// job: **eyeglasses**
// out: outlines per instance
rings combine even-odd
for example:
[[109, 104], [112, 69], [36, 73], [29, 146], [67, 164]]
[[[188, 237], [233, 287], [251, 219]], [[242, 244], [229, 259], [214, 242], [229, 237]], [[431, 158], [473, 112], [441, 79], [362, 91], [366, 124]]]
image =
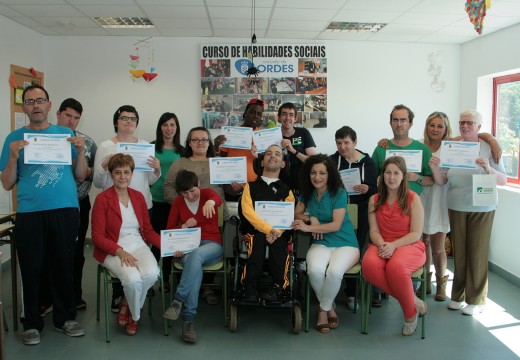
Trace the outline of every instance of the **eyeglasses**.
[[192, 138], [190, 139], [191, 143], [200, 143], [205, 144], [209, 142], [209, 139], [207, 138]]
[[391, 121], [393, 124], [397, 124], [397, 123], [401, 124], [405, 124], [408, 123], [409, 120], [405, 118], [399, 118], [401, 119], [396, 118], [392, 118]]
[[126, 121], [130, 120], [132, 122], [137, 122], [139, 118], [135, 117], [121, 116], [120, 115], [119, 120]]
[[24, 101], [23, 104], [25, 105], [29, 105], [31, 106], [35, 104], [44, 104], [48, 102], [48, 99], [44, 98], [38, 98], [34, 99], [29, 99]]
[[468, 121], [462, 120], [460, 122], [459, 120], [459, 125], [466, 125], [470, 126], [475, 124], [476, 123], [472, 121]]

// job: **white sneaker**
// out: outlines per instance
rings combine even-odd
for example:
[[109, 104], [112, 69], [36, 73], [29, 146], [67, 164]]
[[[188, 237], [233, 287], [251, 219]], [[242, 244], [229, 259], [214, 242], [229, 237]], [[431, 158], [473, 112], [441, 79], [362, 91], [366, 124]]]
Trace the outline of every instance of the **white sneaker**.
[[466, 305], [463, 301], [461, 302], [452, 301], [447, 305], [448, 309], [453, 310], [458, 310], [463, 309]]
[[466, 315], [471, 316], [479, 314], [483, 312], [485, 308], [485, 305], [467, 305], [466, 307], [462, 309], [462, 314]]

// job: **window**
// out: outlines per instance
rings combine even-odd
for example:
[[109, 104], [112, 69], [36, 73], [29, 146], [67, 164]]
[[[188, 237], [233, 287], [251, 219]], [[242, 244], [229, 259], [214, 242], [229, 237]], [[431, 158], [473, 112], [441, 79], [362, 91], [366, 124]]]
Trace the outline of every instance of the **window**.
[[493, 131], [503, 151], [503, 158], [508, 178], [508, 183], [520, 185], [520, 179], [519, 172], [520, 166], [519, 162], [520, 138], [520, 74], [515, 74], [504, 76], [493, 78], [493, 93], [494, 97], [493, 106]]

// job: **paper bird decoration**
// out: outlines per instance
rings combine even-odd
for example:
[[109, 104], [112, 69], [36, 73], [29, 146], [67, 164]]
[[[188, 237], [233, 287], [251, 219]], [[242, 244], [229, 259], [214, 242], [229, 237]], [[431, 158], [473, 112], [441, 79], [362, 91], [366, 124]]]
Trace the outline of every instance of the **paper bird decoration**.
[[33, 77], [37, 77], [37, 73], [35, 69], [32, 67], [29, 69]]
[[144, 73], [142, 76], [145, 81], [148, 82], [152, 81], [158, 74], [156, 73]]
[[129, 55], [131, 59], [131, 60], [135, 61], [139, 59], [141, 57], [134, 55]]
[[465, 7], [469, 17], [470, 21], [474, 26], [474, 28], [479, 35], [482, 33], [483, 27], [483, 22], [486, 15], [486, 10], [490, 5], [490, 0], [467, 0]]
[[132, 78], [142, 78], [146, 71], [144, 70], [129, 70], [132, 76]]

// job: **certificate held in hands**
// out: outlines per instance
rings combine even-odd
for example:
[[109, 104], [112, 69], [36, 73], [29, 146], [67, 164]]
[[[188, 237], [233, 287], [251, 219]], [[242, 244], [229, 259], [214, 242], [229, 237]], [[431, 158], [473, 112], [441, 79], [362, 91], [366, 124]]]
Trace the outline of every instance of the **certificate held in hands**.
[[152, 171], [155, 170], [148, 165], [148, 161], [150, 156], [154, 157], [154, 144], [134, 143], [127, 143], [117, 142], [117, 152], [125, 154], [132, 156], [135, 163], [135, 171]]
[[476, 161], [479, 156], [480, 150], [480, 142], [452, 141], [442, 141], [440, 151], [440, 167], [466, 169], [477, 169]]
[[407, 169], [408, 172], [421, 173], [422, 169], [422, 162], [423, 150], [401, 150], [387, 149], [386, 152], [386, 159], [395, 156], [399, 156], [404, 158]]
[[210, 184], [229, 184], [233, 182], [242, 183], [247, 182], [247, 168], [246, 157], [225, 157], [223, 158], [219, 157], [217, 158], [210, 158]]
[[274, 229], [287, 230], [291, 229], [291, 225], [294, 219], [294, 202], [270, 201], [255, 201], [255, 211], [258, 216], [264, 221], [273, 227]]
[[37, 134], [25, 133], [23, 139], [30, 143], [24, 147], [24, 164], [32, 164], [65, 165], [71, 165], [72, 163], [71, 143], [66, 140], [71, 135], [63, 134]]
[[188, 228], [182, 229], [161, 230], [161, 257], [173, 256], [176, 251], [180, 251], [184, 253], [188, 253], [199, 247], [201, 239], [201, 228]]
[[221, 145], [221, 146], [229, 148], [244, 149], [251, 149], [252, 141], [252, 128], [246, 127], [223, 126], [221, 132], [226, 138], [226, 142]]

